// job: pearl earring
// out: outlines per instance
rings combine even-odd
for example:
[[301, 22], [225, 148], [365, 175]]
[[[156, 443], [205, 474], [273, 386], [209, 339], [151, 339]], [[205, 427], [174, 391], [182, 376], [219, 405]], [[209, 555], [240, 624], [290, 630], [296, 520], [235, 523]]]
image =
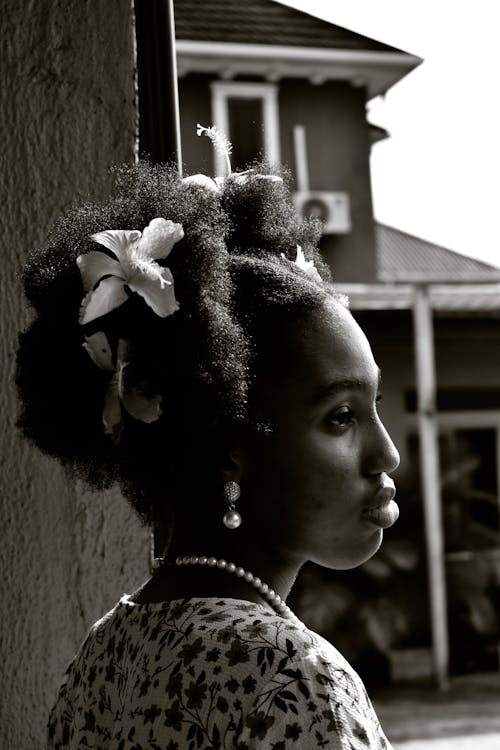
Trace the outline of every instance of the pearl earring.
[[239, 485], [236, 481], [229, 481], [224, 484], [223, 493], [224, 499], [228, 504], [228, 509], [223, 518], [223, 523], [225, 527], [232, 530], [237, 528], [241, 525], [242, 519], [240, 514], [235, 509], [235, 504], [239, 498], [241, 493]]

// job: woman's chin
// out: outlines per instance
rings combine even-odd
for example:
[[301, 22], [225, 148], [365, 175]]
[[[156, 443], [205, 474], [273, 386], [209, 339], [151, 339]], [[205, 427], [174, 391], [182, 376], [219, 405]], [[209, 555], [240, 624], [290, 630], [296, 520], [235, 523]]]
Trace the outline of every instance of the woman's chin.
[[337, 546], [334, 550], [330, 550], [320, 557], [318, 556], [312, 561], [324, 567], [337, 570], [346, 570], [358, 567], [371, 558], [380, 548], [383, 538], [383, 529], [376, 529], [370, 536], [361, 540], [352, 541], [345, 544], [344, 548]]

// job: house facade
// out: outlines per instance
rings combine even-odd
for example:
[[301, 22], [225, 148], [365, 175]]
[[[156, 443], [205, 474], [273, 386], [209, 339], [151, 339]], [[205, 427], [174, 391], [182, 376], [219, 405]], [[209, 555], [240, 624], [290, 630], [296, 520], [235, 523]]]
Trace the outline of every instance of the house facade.
[[290, 169], [295, 189], [298, 210], [320, 216], [325, 220], [327, 229], [322, 242], [322, 251], [333, 267], [336, 279], [372, 282], [376, 280], [376, 255], [369, 169], [369, 156], [372, 140], [381, 134], [366, 121], [366, 100], [381, 93], [421, 62], [418, 58], [270, 0], [253, 0], [243, 3], [232, 0], [211, 0], [201, 3], [191, 0], [176, 0], [174, 5], [182, 150], [186, 172], [220, 173], [223, 166], [213, 154], [209, 142], [196, 136], [197, 123], [216, 126], [226, 134], [233, 145], [232, 169], [240, 169], [256, 158], [282, 163]]

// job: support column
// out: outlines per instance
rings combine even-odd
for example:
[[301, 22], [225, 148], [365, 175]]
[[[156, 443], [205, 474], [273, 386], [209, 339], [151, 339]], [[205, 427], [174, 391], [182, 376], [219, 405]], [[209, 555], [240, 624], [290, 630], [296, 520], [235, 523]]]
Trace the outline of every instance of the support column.
[[182, 177], [182, 160], [175, 38], [174, 0], [134, 0], [136, 35], [138, 79], [139, 119], [139, 143], [141, 155], [149, 157], [154, 162], [173, 162]]
[[293, 127], [294, 157], [295, 163], [296, 191], [305, 191], [309, 190], [309, 174], [307, 150], [306, 129], [304, 125], [296, 124]]
[[417, 390], [418, 402], [418, 428], [420, 444], [420, 466], [423, 497], [428, 567], [434, 675], [440, 689], [446, 689], [448, 682], [448, 662], [449, 656], [443, 535], [441, 504], [438, 428], [436, 406], [436, 381], [432, 309], [430, 303], [428, 286], [415, 286], [413, 311]]

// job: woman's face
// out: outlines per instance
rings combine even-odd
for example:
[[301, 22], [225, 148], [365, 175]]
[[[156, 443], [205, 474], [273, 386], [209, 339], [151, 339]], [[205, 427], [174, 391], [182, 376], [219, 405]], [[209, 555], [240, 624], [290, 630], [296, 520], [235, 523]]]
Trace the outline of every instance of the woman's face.
[[272, 432], [253, 440], [243, 463], [241, 507], [246, 529], [269, 550], [282, 558], [301, 564], [307, 560], [332, 568], [349, 568], [361, 564], [376, 552], [382, 541], [382, 529], [393, 524], [399, 512], [393, 500], [393, 483], [387, 474], [398, 467], [399, 456], [378, 416], [376, 407], [379, 394], [379, 372], [366, 337], [347, 310], [332, 299], [306, 322], [294, 327], [292, 336], [277, 337], [275, 362], [280, 363], [278, 373], [261, 386], [261, 404], [271, 419]]

